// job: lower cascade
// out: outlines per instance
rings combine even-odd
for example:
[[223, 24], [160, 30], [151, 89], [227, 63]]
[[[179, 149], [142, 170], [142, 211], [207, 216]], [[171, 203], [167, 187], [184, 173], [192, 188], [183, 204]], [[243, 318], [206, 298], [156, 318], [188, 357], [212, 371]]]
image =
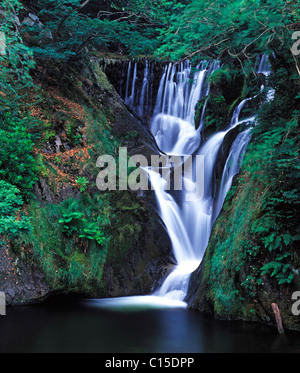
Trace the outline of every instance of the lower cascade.
[[[164, 224], [171, 241], [176, 264], [171, 272], [165, 279], [159, 289], [149, 296], [118, 298], [119, 306], [144, 303], [179, 306], [186, 306], [185, 300], [188, 290], [191, 273], [199, 267], [207, 247], [212, 227], [222, 208], [227, 193], [231, 186], [233, 178], [238, 172], [251, 135], [251, 128], [255, 123], [255, 115], [245, 116], [240, 114], [252, 98], [246, 98], [236, 105], [230, 121], [225, 129], [218, 131], [205, 140], [203, 134], [205, 119], [206, 100], [202, 108], [200, 124], [196, 130], [194, 122], [195, 108], [200, 99], [205, 99], [209, 93], [209, 76], [221, 66], [217, 61], [210, 63], [203, 61], [193, 68], [190, 62], [179, 63], [168, 63], [163, 70], [149, 127], [161, 152], [170, 156], [174, 155], [192, 159], [189, 171], [182, 174], [182, 190], [176, 191], [176, 198], [166, 187], [166, 181], [160, 174], [150, 168], [146, 170], [156, 197], [159, 214]], [[137, 81], [136, 64], [129, 63], [125, 102], [140, 116], [143, 112], [143, 103], [147, 102], [147, 92], [150, 85], [149, 72], [151, 66], [148, 61], [145, 66], [145, 70], [140, 92], [136, 88]], [[218, 185], [215, 180], [214, 173], [219, 159], [218, 154], [224, 142], [225, 137], [229, 132], [242, 124], [226, 156]], [[259, 64], [258, 72], [268, 64], [264, 55]], [[201, 195], [195, 194], [199, 181], [202, 185]], [[107, 305], [115, 304], [115, 300], [105, 300]], [[204, 161], [197, 163], [197, 156]], [[265, 69], [265, 75], [269, 74], [269, 70]], [[272, 95], [267, 95], [267, 100]]]

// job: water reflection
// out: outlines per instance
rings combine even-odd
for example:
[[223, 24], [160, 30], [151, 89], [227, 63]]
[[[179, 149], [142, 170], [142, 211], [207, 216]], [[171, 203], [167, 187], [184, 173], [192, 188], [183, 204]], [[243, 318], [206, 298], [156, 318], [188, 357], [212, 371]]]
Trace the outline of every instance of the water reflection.
[[117, 310], [126, 312], [131, 311], [139, 311], [145, 309], [150, 310], [148, 309], [175, 308], [186, 308], [187, 304], [182, 301], [174, 300], [163, 297], [157, 296], [148, 295], [146, 296], [135, 296], [114, 298], [96, 299], [89, 300], [85, 304], [90, 307], [92, 306], [100, 308], [105, 308], [113, 310]]
[[166, 307], [162, 305], [150, 308], [137, 306], [133, 309], [121, 307], [108, 307], [107, 302], [92, 300], [62, 302], [54, 301], [48, 304], [12, 308], [8, 308], [6, 316], [0, 318], [0, 352], [99, 352], [103, 353], [134, 352], [168, 353], [235, 352], [300, 352], [300, 346], [299, 333], [288, 333], [287, 340], [278, 339], [277, 329], [253, 325], [236, 323], [218, 322], [199, 313], [188, 310], [183, 307]]

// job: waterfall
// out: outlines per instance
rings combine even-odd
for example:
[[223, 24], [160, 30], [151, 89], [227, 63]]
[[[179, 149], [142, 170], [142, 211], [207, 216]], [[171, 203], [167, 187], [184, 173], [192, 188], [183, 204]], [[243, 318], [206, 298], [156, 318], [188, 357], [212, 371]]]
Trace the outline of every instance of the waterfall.
[[[135, 96], [137, 77], [137, 62], [135, 62], [134, 66], [134, 70], [133, 75], [131, 92], [130, 96], [125, 98], [125, 100], [126, 104], [130, 106], [134, 106], [135, 100]], [[127, 78], [129, 84], [130, 75], [131, 61], [130, 63], [128, 72], [128, 76]], [[126, 91], [127, 92], [126, 94], [128, 95], [128, 86], [127, 84]]]
[[144, 107], [148, 107], [148, 99], [149, 79], [149, 63], [146, 59], [144, 72], [143, 83], [140, 98], [140, 99], [137, 111], [140, 116], [142, 116], [144, 112]]
[[[129, 297], [128, 304], [143, 302], [156, 303], [159, 298], [164, 306], [170, 301], [176, 306], [182, 305], [187, 294], [191, 273], [200, 265], [209, 241], [212, 226], [222, 208], [227, 193], [231, 186], [233, 178], [239, 171], [244, 154], [250, 138], [251, 128], [255, 123], [255, 115], [241, 120], [241, 112], [252, 98], [247, 98], [240, 102], [235, 108], [228, 126], [223, 130], [217, 132], [202, 143], [202, 135], [205, 119], [206, 99], [202, 109], [199, 128], [195, 128], [194, 120], [196, 104], [209, 95], [209, 76], [220, 67], [219, 62], [201, 62], [194, 69], [189, 61], [177, 63], [170, 63], [164, 66], [158, 87], [152, 118], [150, 122], [150, 129], [160, 149], [166, 154], [179, 156], [183, 159], [188, 159], [193, 160], [185, 170], [184, 160], [182, 162], [185, 171], [182, 177], [184, 188], [176, 193], [176, 199], [166, 188], [167, 181], [157, 172], [150, 167], [146, 170], [156, 197], [159, 214], [164, 224], [171, 241], [176, 264], [171, 272], [164, 280], [160, 288], [148, 297]], [[150, 71], [151, 66], [147, 61], [144, 70], [142, 88], [136, 94], [137, 74], [137, 63], [134, 64], [131, 91], [129, 87], [132, 74], [132, 62], [128, 66], [125, 102], [135, 108], [139, 115], [143, 113], [143, 106], [147, 105], [151, 75]], [[242, 123], [247, 125], [235, 137], [231, 145], [220, 176], [220, 182], [217, 188], [214, 178], [219, 152], [223, 144], [225, 136], [231, 131]], [[257, 72], [268, 76], [270, 71], [268, 58], [264, 56], [258, 60]], [[199, 182], [203, 187], [203, 193], [198, 194], [197, 189]], [[128, 301], [119, 297], [118, 301], [120, 305], [125, 305]], [[267, 91], [266, 101], [268, 100], [273, 92]]]
[[131, 70], [131, 66], [132, 62], [130, 60], [129, 62], [127, 76], [126, 85], [125, 100], [124, 98], [125, 103], [128, 103], [129, 101], [129, 95], [128, 97], [129, 92], [130, 76]]
[[[257, 65], [256, 73], [258, 74], [262, 74], [266, 77], [268, 77], [270, 75], [271, 71], [271, 67], [269, 59], [270, 58], [266, 55], [261, 56], [263, 57], [258, 56], [257, 59], [256, 63]], [[271, 101], [274, 99], [275, 91], [275, 90], [269, 87], [267, 87], [266, 95], [266, 99], [267, 101]], [[263, 83], [261, 86], [261, 91], [262, 93], [265, 88], [265, 86]]]
[[156, 139], [158, 145], [165, 153], [178, 155], [191, 154], [199, 147], [202, 127], [201, 122], [199, 127], [196, 131], [194, 123], [195, 109], [197, 102], [207, 95], [208, 80], [207, 79], [210, 74], [219, 67], [218, 61], [210, 65], [206, 62], [202, 62], [196, 66], [195, 72], [189, 62], [177, 64], [170, 63], [165, 69], [160, 82], [154, 113], [151, 123], [151, 130]]
[[271, 70], [271, 68], [268, 56], [266, 55], [262, 55], [264, 56], [257, 56], [257, 60], [256, 63], [258, 66], [256, 73], [260, 73], [265, 75], [269, 75]]
[[[154, 71], [154, 64], [150, 62], [146, 59], [145, 61], [129, 61], [126, 74], [121, 74], [117, 77], [115, 77], [119, 82], [119, 87], [116, 87], [120, 95], [124, 98], [124, 102], [133, 109], [136, 114], [142, 118], [146, 115], [151, 115], [152, 100], [153, 92]], [[124, 91], [122, 88], [124, 85]]]
[[[212, 225], [222, 206], [226, 195], [231, 185], [232, 178], [238, 171], [247, 144], [249, 140], [250, 128], [244, 131], [238, 135], [233, 144], [225, 164], [218, 196], [213, 197], [213, 174], [217, 159], [217, 155], [226, 134], [236, 126], [246, 121], [250, 123], [255, 120], [255, 116], [239, 122], [239, 115], [243, 107], [247, 101], [246, 99], [239, 104], [233, 114], [231, 122], [227, 129], [219, 132], [215, 134], [198, 149], [197, 154], [204, 156], [204, 195], [202, 199], [196, 200], [188, 198], [189, 191], [181, 191], [181, 204], [176, 203], [170, 194], [163, 190], [165, 181], [161, 178], [159, 174], [153, 171], [149, 172], [151, 182], [154, 188], [161, 218], [164, 222], [173, 246], [173, 250], [177, 265], [174, 270], [166, 279], [161, 287], [155, 294], [155, 295], [183, 301], [187, 292], [190, 275], [199, 265], [202, 259], [209, 240]], [[190, 180], [192, 184], [196, 183], [194, 174]], [[217, 215], [214, 210], [214, 203], [217, 207]]]
[[[251, 123], [255, 120], [254, 116], [240, 121], [240, 114], [246, 104], [250, 99], [243, 100], [235, 109], [228, 127], [224, 130], [216, 133], [200, 146], [200, 132], [203, 125], [206, 105], [204, 103], [199, 129], [195, 129], [194, 121], [195, 109], [197, 102], [208, 94], [208, 89], [207, 79], [212, 72], [219, 68], [219, 63], [208, 65], [202, 61], [196, 68], [194, 74], [189, 63], [182, 64], [176, 69], [176, 65], [169, 64], [165, 69], [160, 83], [151, 129], [161, 150], [169, 154], [177, 154], [182, 155], [195, 153], [204, 157], [204, 170], [202, 170], [204, 189], [203, 198], [188, 198], [194, 194], [186, 190], [181, 191], [180, 198], [175, 200], [165, 189], [165, 180], [156, 172], [149, 170], [149, 177], [155, 193], [160, 215], [172, 242], [173, 251], [177, 264], [154, 295], [178, 301], [184, 301], [188, 289], [190, 274], [200, 265], [208, 243], [213, 223], [220, 211], [234, 176], [238, 171], [247, 145], [250, 138], [250, 128], [238, 134], [232, 145], [224, 167], [218, 194], [214, 195], [213, 175], [217, 160], [218, 152], [227, 133], [240, 124], [246, 122]], [[196, 188], [197, 177], [191, 173], [188, 182]], [[198, 166], [193, 164], [194, 171], [199, 172]]]

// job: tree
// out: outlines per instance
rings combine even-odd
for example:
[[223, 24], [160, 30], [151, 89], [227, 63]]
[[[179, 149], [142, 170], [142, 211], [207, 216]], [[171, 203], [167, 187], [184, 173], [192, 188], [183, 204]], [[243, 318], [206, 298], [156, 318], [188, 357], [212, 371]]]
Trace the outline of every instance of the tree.
[[70, 61], [81, 54], [86, 46], [93, 40], [96, 46], [105, 43], [110, 33], [104, 23], [96, 19], [93, 19], [81, 12], [89, 1], [86, 1], [82, 3], [78, 0], [58, 0], [43, 0], [39, 2], [37, 15], [39, 20], [35, 22], [30, 22], [23, 28], [22, 33], [28, 35], [27, 41], [30, 46], [35, 58], [37, 61], [60, 62]]
[[17, 187], [23, 198], [28, 198], [33, 185], [36, 181], [35, 172], [35, 163], [32, 151], [33, 149], [33, 143], [31, 135], [28, 133], [28, 129], [33, 127], [34, 123], [27, 111], [31, 104], [29, 97], [34, 97], [34, 85], [29, 71], [34, 67], [34, 63], [30, 49], [24, 45], [23, 41], [20, 34], [20, 26], [18, 14], [22, 7], [21, 3], [16, 0], [12, 1], [4, 0], [1, 5], [0, 10], [0, 29], [5, 40], [5, 48], [0, 56], [0, 83], [1, 87], [0, 96], [0, 135], [1, 139], [0, 158], [0, 179]]
[[151, 55], [158, 46], [158, 37], [161, 29], [170, 24], [172, 13], [182, 9], [173, 1], [144, 0], [108, 1], [104, 4], [93, 4], [92, 10], [89, 9], [91, 1], [69, 0], [41, 0], [38, 5], [37, 13], [38, 19], [35, 23], [31, 21], [22, 28], [23, 35], [27, 35], [27, 40], [37, 61], [63, 62], [65, 66], [83, 57], [91, 48], [104, 49], [108, 47], [113, 50], [121, 50], [134, 56], [145, 54]]
[[221, 0], [194, 0], [188, 5], [183, 8], [183, 14], [174, 14], [171, 25], [161, 36], [161, 46], [158, 50], [157, 55], [177, 60], [181, 58], [192, 58], [207, 57], [217, 59], [237, 59], [241, 64], [242, 69], [247, 73], [248, 61], [253, 67], [253, 61], [257, 54], [287, 53], [293, 59], [290, 49], [292, 42], [291, 36], [293, 31], [299, 28], [300, 1], [268, 0]]
[[34, 63], [30, 49], [23, 43], [20, 32], [20, 26], [18, 14], [22, 7], [21, 3], [17, 0], [12, 1], [4, 0], [0, 6], [0, 30], [3, 40], [5, 43], [3, 50], [0, 56], [0, 110], [8, 110], [14, 113], [18, 113], [20, 106], [20, 101], [24, 102], [27, 95], [30, 89], [33, 88], [33, 83], [30, 74], [30, 69], [34, 68]]

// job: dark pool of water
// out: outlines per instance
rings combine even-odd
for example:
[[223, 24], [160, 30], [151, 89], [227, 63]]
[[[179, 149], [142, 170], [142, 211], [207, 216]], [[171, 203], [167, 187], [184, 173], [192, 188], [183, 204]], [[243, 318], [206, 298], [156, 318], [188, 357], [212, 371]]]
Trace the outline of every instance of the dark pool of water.
[[0, 316], [0, 352], [87, 352], [116, 353], [124, 352], [133, 353], [190, 353], [223, 352], [300, 352], [300, 333], [294, 332], [287, 333], [286, 338], [281, 338], [275, 328], [234, 322], [219, 322], [204, 316], [197, 312], [179, 308], [129, 309], [125, 311], [107, 309], [100, 307], [92, 301], [80, 300], [70, 300], [67, 302], [55, 301], [45, 304], [7, 308], [7, 316]]

